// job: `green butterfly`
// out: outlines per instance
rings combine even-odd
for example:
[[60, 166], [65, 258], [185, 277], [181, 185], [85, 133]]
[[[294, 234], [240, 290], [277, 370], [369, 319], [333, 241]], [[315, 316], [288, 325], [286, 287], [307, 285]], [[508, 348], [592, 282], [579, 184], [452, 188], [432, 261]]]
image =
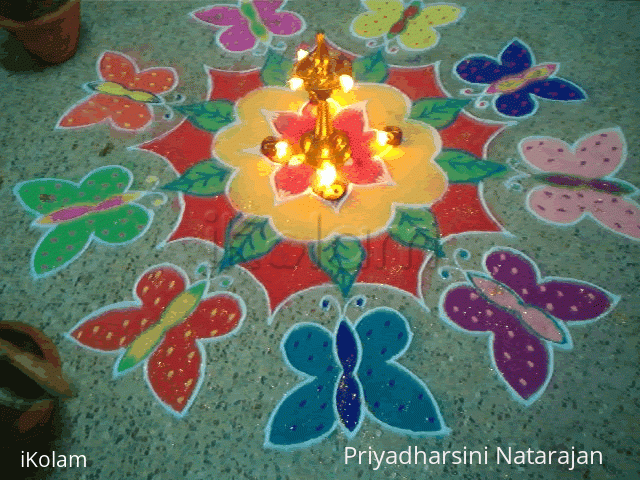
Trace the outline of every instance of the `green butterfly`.
[[127, 192], [133, 180], [133, 174], [127, 169], [120, 166], [105, 166], [93, 170], [78, 183], [60, 179], [46, 178], [21, 182], [14, 187], [14, 192], [25, 209], [37, 217], [31, 225], [46, 229], [33, 251], [30, 269], [36, 279], [55, 273], [79, 257], [95, 237], [98, 242], [113, 245], [123, 245], [138, 239], [148, 230], [153, 218], [153, 212], [145, 207], [133, 202], [148, 192]]

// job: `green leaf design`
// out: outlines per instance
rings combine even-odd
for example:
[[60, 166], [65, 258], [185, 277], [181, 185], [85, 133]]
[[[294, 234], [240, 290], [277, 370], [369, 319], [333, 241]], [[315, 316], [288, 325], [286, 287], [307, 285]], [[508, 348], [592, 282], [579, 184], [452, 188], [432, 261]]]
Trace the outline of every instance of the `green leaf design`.
[[270, 48], [266, 55], [265, 62], [261, 71], [261, 79], [264, 84], [270, 86], [282, 86], [286, 85], [293, 67], [293, 62]]
[[387, 78], [388, 72], [388, 67], [381, 50], [379, 50], [370, 55], [356, 59], [352, 64], [354, 78], [359, 82], [365, 82], [382, 83]]
[[433, 251], [439, 257], [444, 257], [445, 255], [442, 249], [439, 230], [435, 219], [428, 208], [419, 208], [397, 207], [393, 221], [389, 229], [389, 233], [394, 240], [403, 245], [413, 248], [417, 248], [423, 250]]
[[435, 160], [443, 169], [446, 173], [450, 183], [477, 183], [484, 179], [489, 177], [503, 174], [507, 170], [505, 165], [495, 162], [481, 159], [472, 154], [465, 151], [453, 149], [444, 149], [441, 153]]
[[462, 110], [471, 100], [465, 99], [435, 98], [422, 98], [414, 103], [411, 111], [410, 118], [421, 121], [428, 124], [437, 129], [442, 129], [453, 123]]
[[360, 270], [367, 254], [360, 241], [355, 239], [348, 239], [338, 236], [331, 240], [312, 243], [309, 247], [309, 256], [324, 272], [328, 274], [333, 281], [340, 289], [344, 297], [347, 296]]
[[229, 168], [221, 164], [216, 158], [204, 161], [197, 164], [186, 171], [177, 179], [161, 188], [173, 191], [180, 191], [184, 193], [196, 196], [216, 196], [224, 193], [227, 182], [231, 173]]
[[198, 128], [212, 133], [217, 131], [235, 120], [235, 115], [233, 103], [225, 100], [216, 100], [214, 101], [208, 101], [196, 104], [176, 106], [174, 108], [187, 117], [192, 124]]
[[231, 266], [259, 258], [265, 255], [269, 252], [282, 240], [278, 234], [271, 226], [267, 218], [254, 216], [240, 218], [239, 216], [230, 222], [227, 228], [225, 243], [225, 252], [220, 267], [221, 271]]

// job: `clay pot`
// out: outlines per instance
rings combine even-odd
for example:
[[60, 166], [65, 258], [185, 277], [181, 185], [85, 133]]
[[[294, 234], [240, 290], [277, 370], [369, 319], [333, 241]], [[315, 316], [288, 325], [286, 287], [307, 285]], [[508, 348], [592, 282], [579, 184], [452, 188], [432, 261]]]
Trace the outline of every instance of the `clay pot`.
[[[0, 390], [0, 422], [6, 431], [17, 440], [25, 439], [38, 434], [50, 427], [51, 416], [58, 404], [58, 399], [73, 396], [69, 384], [62, 378], [61, 361], [57, 349], [51, 340], [38, 330], [28, 325], [17, 322], [0, 322]], [[37, 373], [25, 374], [29, 369]]]
[[0, 15], [0, 28], [5, 28], [15, 36], [29, 52], [48, 63], [57, 64], [66, 61], [74, 55], [78, 46], [80, 23], [80, 0], [70, 0], [56, 10], [33, 20], [23, 22], [10, 19]]

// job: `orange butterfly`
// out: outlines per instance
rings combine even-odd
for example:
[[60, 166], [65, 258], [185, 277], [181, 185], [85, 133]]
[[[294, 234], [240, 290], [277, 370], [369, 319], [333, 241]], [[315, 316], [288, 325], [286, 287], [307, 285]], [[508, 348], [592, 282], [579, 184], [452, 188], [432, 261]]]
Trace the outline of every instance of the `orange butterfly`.
[[152, 68], [139, 71], [134, 61], [123, 53], [107, 51], [100, 56], [97, 63], [97, 70], [101, 81], [89, 82], [83, 87], [93, 94], [71, 107], [58, 121], [57, 128], [81, 128], [107, 121], [116, 129], [128, 131], [141, 131], [148, 127], [153, 120], [153, 105], [165, 105], [165, 101], [160, 95], [165, 94], [174, 89], [178, 82], [177, 72], [172, 67]]

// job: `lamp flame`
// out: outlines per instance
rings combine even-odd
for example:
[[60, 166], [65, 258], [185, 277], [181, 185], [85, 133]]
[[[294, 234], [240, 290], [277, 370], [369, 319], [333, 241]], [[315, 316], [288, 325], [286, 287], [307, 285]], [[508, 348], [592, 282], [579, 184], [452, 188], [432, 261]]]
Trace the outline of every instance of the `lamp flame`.
[[295, 91], [295, 90], [299, 90], [304, 84], [304, 82], [302, 78], [296, 77], [292, 77], [288, 82], [291, 89]]
[[345, 93], [350, 91], [353, 87], [354, 86], [354, 82], [353, 78], [349, 75], [344, 74], [339, 77], [339, 80], [342, 87]]
[[303, 59], [309, 55], [309, 52], [303, 49], [301, 49], [297, 51], [297, 60], [299, 61]]
[[322, 187], [329, 187], [333, 185], [337, 177], [337, 172], [335, 166], [326, 160], [317, 171], [318, 184]]
[[389, 133], [385, 131], [381, 130], [376, 130], [376, 137], [377, 143], [383, 146], [387, 145], [389, 141]]
[[280, 141], [275, 144], [276, 154], [276, 158], [280, 159], [284, 158], [287, 154], [289, 146], [287, 142], [285, 141]]

